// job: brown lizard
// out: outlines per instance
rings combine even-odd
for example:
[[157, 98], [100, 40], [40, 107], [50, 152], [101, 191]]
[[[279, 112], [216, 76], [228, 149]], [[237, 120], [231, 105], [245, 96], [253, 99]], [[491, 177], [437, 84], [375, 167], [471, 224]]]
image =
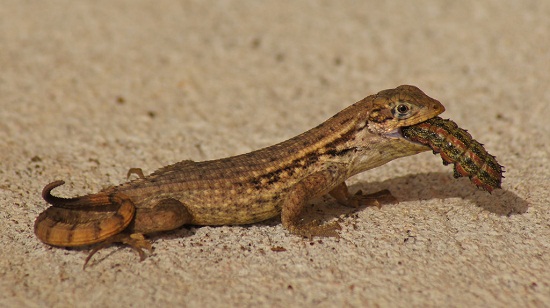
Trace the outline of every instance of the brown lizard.
[[337, 236], [340, 226], [336, 222], [321, 224], [317, 221], [302, 223], [301, 213], [309, 200], [328, 193], [340, 203], [349, 206], [364, 204], [368, 198], [360, 193], [351, 196], [344, 181], [357, 173], [377, 167], [395, 159], [429, 150], [427, 146], [402, 138], [401, 128], [419, 123], [436, 116], [445, 110], [442, 104], [413, 86], [403, 85], [367, 97], [343, 110], [316, 127], [284, 142], [249, 153], [222, 159], [199, 162], [187, 160], [164, 167], [147, 176], [140, 175], [138, 179], [120, 185], [107, 188], [97, 193], [73, 198], [62, 198], [51, 195], [51, 190], [65, 183], [57, 180], [45, 186], [41, 195], [51, 206], [39, 215], [35, 223], [35, 235], [49, 245], [67, 247], [82, 246], [100, 243], [89, 255], [87, 261], [99, 249], [115, 242], [126, 243], [139, 252], [142, 260], [145, 255], [142, 249], [151, 249], [151, 244], [142, 235], [162, 231], [172, 230], [185, 225], [226, 225], [255, 223], [280, 215], [284, 228], [294, 234], [304, 236]]

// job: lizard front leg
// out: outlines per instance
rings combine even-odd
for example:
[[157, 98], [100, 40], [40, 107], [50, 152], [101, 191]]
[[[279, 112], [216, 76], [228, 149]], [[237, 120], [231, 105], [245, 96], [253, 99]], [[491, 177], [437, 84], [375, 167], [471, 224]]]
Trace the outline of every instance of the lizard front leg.
[[334, 168], [329, 168], [326, 170], [317, 172], [310, 175], [295, 185], [286, 197], [282, 206], [281, 219], [283, 226], [293, 234], [309, 237], [317, 236], [336, 237], [338, 236], [337, 230], [341, 229], [340, 225], [336, 222], [321, 224], [315, 220], [309, 223], [302, 223], [301, 215], [308, 201], [327, 192], [324, 188], [329, 187], [334, 183], [336, 175], [338, 171], [335, 165]]

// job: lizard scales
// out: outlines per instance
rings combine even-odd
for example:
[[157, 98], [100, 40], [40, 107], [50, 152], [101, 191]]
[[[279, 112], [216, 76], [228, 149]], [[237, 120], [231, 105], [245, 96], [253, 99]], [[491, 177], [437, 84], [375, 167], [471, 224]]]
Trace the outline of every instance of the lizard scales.
[[141, 237], [132, 235], [171, 230], [186, 224], [205, 225], [246, 224], [262, 221], [280, 215], [284, 227], [292, 233], [305, 236], [334, 236], [339, 226], [335, 223], [321, 225], [315, 222], [303, 224], [299, 215], [309, 199], [329, 193], [344, 205], [356, 205], [365, 201], [361, 195], [349, 195], [344, 181], [353, 175], [382, 165], [394, 159], [427, 151], [430, 147], [402, 138], [401, 127], [414, 125], [436, 116], [445, 110], [443, 105], [414, 86], [403, 85], [394, 89], [385, 90], [367, 97], [343, 110], [316, 127], [284, 142], [245, 154], [211, 161], [195, 162], [187, 160], [164, 167], [147, 176], [120, 185], [107, 188], [97, 193], [74, 198], [62, 198], [51, 195], [51, 190], [65, 183], [61, 181], [51, 182], [43, 189], [43, 197], [52, 206], [39, 215], [35, 223], [35, 233], [39, 239], [48, 244], [61, 247], [79, 246], [101, 243], [122, 242], [130, 245], [142, 254], [141, 248], [150, 248], [150, 244]]

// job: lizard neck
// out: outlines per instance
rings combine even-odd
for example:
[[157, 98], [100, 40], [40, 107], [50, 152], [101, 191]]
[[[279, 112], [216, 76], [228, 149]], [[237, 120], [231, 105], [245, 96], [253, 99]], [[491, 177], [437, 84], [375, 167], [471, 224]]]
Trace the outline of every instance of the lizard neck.
[[304, 136], [310, 134], [306, 139], [319, 140], [307, 148], [309, 155], [317, 155], [319, 164], [335, 163], [346, 166], [347, 173], [346, 177], [348, 177], [379, 166], [398, 158], [413, 155], [430, 149], [425, 146], [411, 142], [402, 137], [399, 129], [387, 133], [373, 132], [370, 128], [373, 121], [369, 121], [369, 115], [373, 108], [373, 96], [369, 96], [342, 111], [315, 128], [303, 134]]

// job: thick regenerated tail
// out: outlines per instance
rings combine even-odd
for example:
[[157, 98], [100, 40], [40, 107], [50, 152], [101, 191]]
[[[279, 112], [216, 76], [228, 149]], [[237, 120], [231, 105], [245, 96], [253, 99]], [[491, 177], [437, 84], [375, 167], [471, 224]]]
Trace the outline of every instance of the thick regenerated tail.
[[62, 198], [51, 195], [51, 190], [65, 183], [62, 181], [56, 181], [47, 185], [43, 190], [42, 195], [45, 200], [52, 205], [38, 216], [35, 222], [34, 230], [37, 237], [45, 243], [54, 246], [71, 247], [88, 245], [101, 242], [123, 231], [131, 222], [135, 214], [135, 206], [128, 196], [118, 193], [109, 194], [105, 192], [73, 198]]

